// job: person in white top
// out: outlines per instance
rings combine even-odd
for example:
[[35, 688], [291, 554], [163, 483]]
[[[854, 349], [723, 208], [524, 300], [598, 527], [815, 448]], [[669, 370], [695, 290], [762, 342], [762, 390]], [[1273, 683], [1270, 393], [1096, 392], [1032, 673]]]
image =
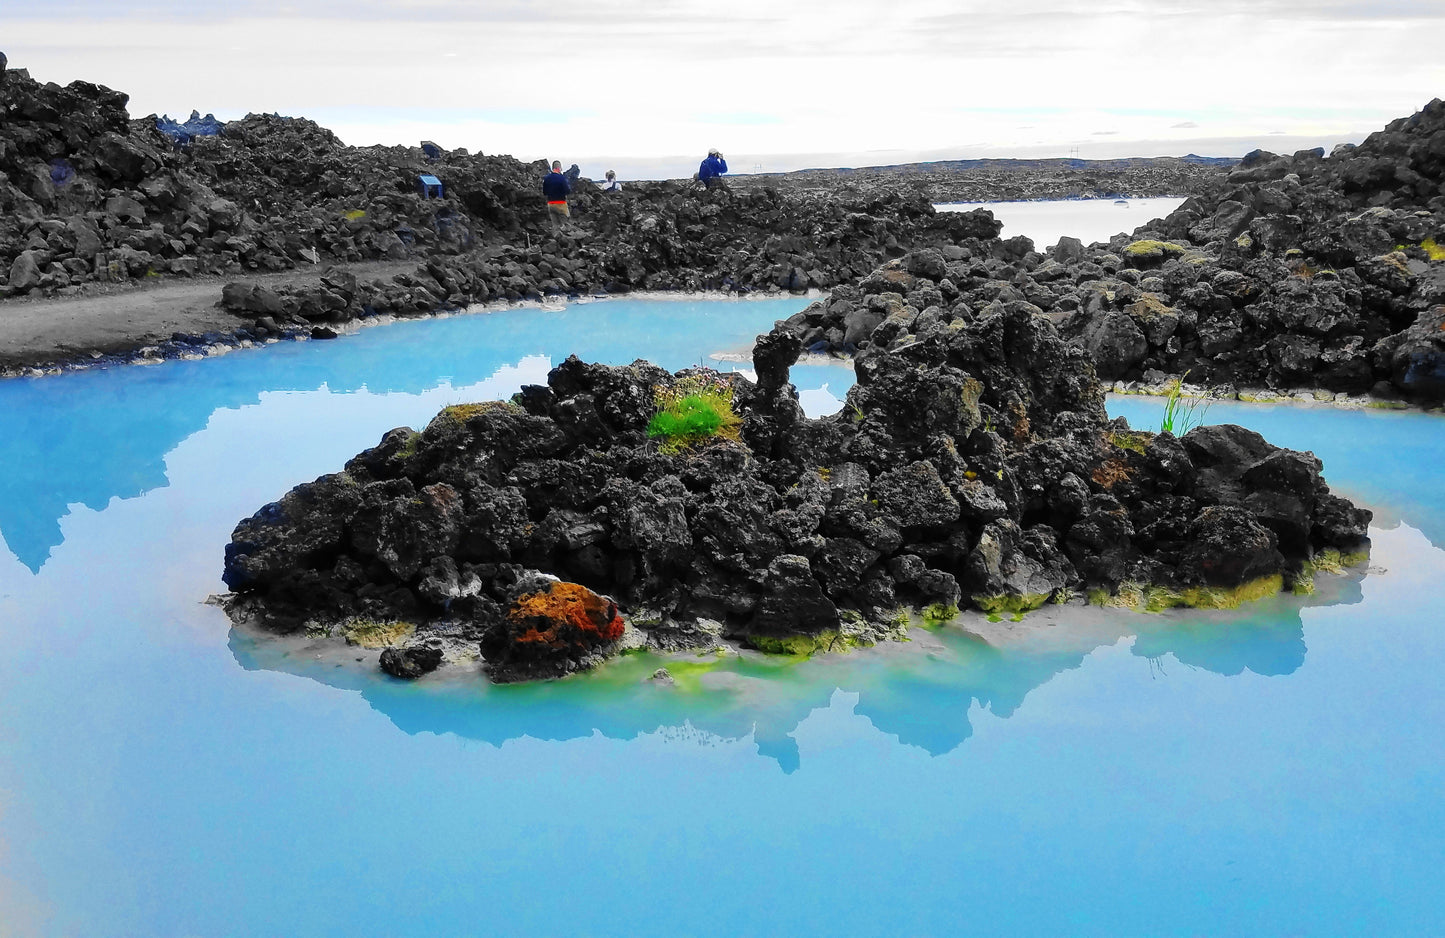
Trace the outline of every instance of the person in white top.
[[608, 169], [605, 174], [605, 182], [601, 189], [610, 192], [621, 191], [622, 187], [621, 183], [617, 180], [615, 171]]

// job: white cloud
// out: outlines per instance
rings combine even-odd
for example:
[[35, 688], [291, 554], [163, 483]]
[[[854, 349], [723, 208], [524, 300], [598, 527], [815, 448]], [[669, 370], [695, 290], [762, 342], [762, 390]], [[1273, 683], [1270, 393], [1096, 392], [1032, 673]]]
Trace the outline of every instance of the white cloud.
[[6, 24], [5, 48], [13, 67], [30, 67], [39, 79], [97, 81], [132, 93], [132, 113], [214, 111], [223, 118], [261, 110], [315, 117], [352, 143], [436, 141], [525, 157], [616, 154], [638, 157], [701, 154], [713, 145], [737, 154], [860, 153], [872, 150], [963, 151], [981, 146], [1058, 151], [1099, 143], [1098, 127], [1113, 131], [1108, 141], [1169, 141], [1206, 126], [1214, 136], [1248, 138], [1278, 130], [1292, 136], [1355, 137], [1422, 105], [1445, 86], [1445, 6], [1440, 0], [1208, 0], [1111, 0], [1084, 8], [1058, 0], [920, 0], [907, 4], [829, 0], [735, 0], [724, 7], [698, 0], [667, 0], [646, 5], [609, 0], [559, 0], [555, 3], [334, 0], [208, 4], [162, 0], [141, 7], [63, 1], [30, 5]]

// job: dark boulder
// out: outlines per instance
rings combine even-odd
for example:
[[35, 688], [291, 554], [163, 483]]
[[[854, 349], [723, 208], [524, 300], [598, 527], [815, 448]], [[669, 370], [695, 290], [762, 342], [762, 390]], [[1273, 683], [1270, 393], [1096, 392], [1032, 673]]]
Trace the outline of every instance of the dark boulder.
[[492, 625], [480, 644], [493, 680], [502, 681], [558, 676], [590, 665], [613, 648], [624, 633], [625, 625], [615, 602], [578, 584], [557, 581], [533, 580], [520, 583], [505, 615]]
[[1142, 361], [1149, 352], [1149, 341], [1131, 315], [1115, 311], [1094, 318], [1085, 329], [1082, 336], [1084, 346], [1093, 358], [1100, 378], [1111, 380], [1124, 377]]
[[8, 285], [12, 293], [20, 293], [39, 287], [41, 280], [41, 272], [35, 251], [24, 251], [18, 255], [12, 263], [9, 272]]
[[251, 282], [241, 281], [226, 284], [223, 288], [221, 304], [224, 308], [238, 312], [274, 315], [282, 312], [284, 308], [281, 297], [269, 287]]
[[1387, 372], [1392, 383], [1402, 393], [1414, 399], [1434, 403], [1445, 401], [1445, 306], [1436, 306], [1420, 314], [1415, 323], [1402, 332], [1382, 340], [1376, 348], [1376, 355]]
[[1186, 582], [1225, 587], [1235, 587], [1259, 578], [1283, 572], [1285, 561], [1279, 550], [1277, 537], [1243, 508], [1217, 505], [1204, 508], [1190, 525], [1187, 546], [1181, 559], [1180, 570]]
[[785, 554], [775, 558], [768, 566], [764, 576], [764, 592], [753, 620], [750, 638], [753, 644], [766, 650], [790, 650], [793, 639], [814, 637], [839, 625], [837, 606], [825, 596], [808, 559], [802, 556]]
[[387, 647], [381, 652], [379, 664], [383, 671], [395, 677], [407, 680], [414, 680], [434, 671], [441, 666], [444, 657], [441, 648], [422, 645], [416, 645], [403, 648]]

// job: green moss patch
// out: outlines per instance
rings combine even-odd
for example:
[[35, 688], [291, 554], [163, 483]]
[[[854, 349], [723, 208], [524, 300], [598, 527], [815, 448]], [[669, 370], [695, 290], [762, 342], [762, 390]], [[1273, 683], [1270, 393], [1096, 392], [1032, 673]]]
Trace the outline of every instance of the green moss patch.
[[960, 612], [957, 606], [936, 603], [923, 608], [920, 613], [925, 622], [931, 625], [936, 625], [956, 618]]
[[1017, 621], [1021, 620], [1024, 614], [1035, 610], [1046, 604], [1051, 596], [1050, 592], [1037, 594], [1024, 594], [976, 595], [971, 597], [972, 602], [992, 619], [996, 621], [1007, 615]]
[[1186, 247], [1172, 242], [1147, 239], [1142, 239], [1133, 242], [1124, 248], [1123, 252], [1126, 258], [1137, 260], [1156, 260], [1160, 261], [1174, 257], [1181, 257], [1189, 251]]
[[456, 404], [443, 408], [438, 415], [460, 422], [488, 413], [500, 411], [504, 412], [518, 410], [517, 406], [508, 402], [500, 401], [480, 402]]
[[407, 459], [415, 455], [422, 441], [422, 433], [413, 432], [407, 439], [405, 443], [399, 448], [396, 454], [397, 458]]
[[1117, 447], [1143, 455], [1146, 451], [1148, 445], [1155, 435], [1146, 431], [1112, 431], [1105, 434], [1110, 443]]
[[820, 652], [841, 651], [854, 646], [852, 642], [835, 630], [826, 630], [816, 635], [763, 636], [755, 635], [747, 636], [747, 643], [757, 650], [770, 654], [804, 657]]
[[1292, 591], [1297, 595], [1309, 595], [1314, 593], [1315, 589], [1314, 579], [1317, 574], [1343, 575], [1348, 568], [1360, 565], [1368, 561], [1369, 555], [1367, 551], [1343, 553], [1335, 549], [1326, 549], [1304, 563], [1292, 586]]

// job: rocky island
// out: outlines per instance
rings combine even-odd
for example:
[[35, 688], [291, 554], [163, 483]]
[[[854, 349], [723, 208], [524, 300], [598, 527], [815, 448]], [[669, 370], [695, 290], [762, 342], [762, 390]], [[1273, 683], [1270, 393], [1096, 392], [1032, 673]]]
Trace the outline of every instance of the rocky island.
[[[1085, 594], [1098, 603], [1161, 609], [1176, 605], [1224, 607], [1289, 588], [1308, 591], [1315, 569], [1336, 569], [1366, 548], [1370, 513], [1329, 492], [1313, 455], [1276, 448], [1251, 431], [1231, 426], [1197, 428], [1181, 437], [1135, 431], [1105, 415], [1102, 387], [1086, 354], [1022, 304], [945, 313], [950, 264], [942, 251], [924, 249], [875, 274], [898, 289], [876, 297], [910, 319], [908, 341], [859, 351], [856, 383], [841, 413], [813, 420], [803, 416], [788, 376], [804, 345], [786, 322], [758, 340], [753, 357], [758, 381], [691, 370], [672, 374], [642, 361], [616, 368], [570, 359], [509, 401], [448, 407], [421, 432], [399, 427], [336, 473], [302, 485], [238, 525], [225, 554], [228, 607], [239, 623], [386, 646], [380, 666], [404, 678], [481, 656], [491, 680], [506, 681], [564, 675], [630, 647], [711, 648], [724, 638], [770, 652], [811, 653], [902, 636], [910, 607], [947, 619], [961, 606], [1012, 615]], [[657, 434], [654, 417], [669, 398], [710, 393], [737, 417], [694, 440]]]

